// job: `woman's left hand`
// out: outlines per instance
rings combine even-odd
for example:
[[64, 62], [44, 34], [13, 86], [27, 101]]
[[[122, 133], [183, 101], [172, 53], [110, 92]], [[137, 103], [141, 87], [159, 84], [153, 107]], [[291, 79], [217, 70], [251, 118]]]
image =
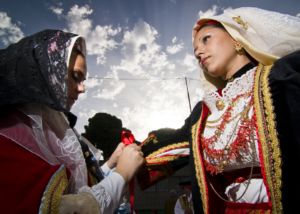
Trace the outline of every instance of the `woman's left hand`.
[[122, 153], [122, 152], [125, 147], [124, 143], [121, 142], [117, 147], [107, 162], [108, 167], [111, 169], [115, 168], [117, 164], [119, 158]]

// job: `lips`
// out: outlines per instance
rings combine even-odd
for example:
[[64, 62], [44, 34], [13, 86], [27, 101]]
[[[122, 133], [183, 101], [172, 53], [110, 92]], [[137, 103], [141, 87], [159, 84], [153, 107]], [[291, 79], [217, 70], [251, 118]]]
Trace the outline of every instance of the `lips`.
[[69, 99], [71, 99], [74, 104], [75, 102], [78, 98], [71, 98], [69, 96]]
[[204, 65], [209, 58], [210, 57], [206, 57], [201, 60], [202, 65]]

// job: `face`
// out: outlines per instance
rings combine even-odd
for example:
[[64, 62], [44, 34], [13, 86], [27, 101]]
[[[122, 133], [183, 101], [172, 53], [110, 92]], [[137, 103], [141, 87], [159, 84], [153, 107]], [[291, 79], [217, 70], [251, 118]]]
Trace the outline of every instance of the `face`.
[[80, 93], [84, 93], [85, 91], [84, 87], [83, 82], [86, 78], [87, 72], [86, 62], [84, 58], [80, 55], [75, 55], [77, 54], [73, 53], [72, 52], [68, 69], [68, 82], [69, 86], [68, 93], [68, 100], [69, 108], [71, 109], [76, 100], [77, 100]]
[[193, 45], [194, 47], [194, 54], [198, 61], [199, 66], [206, 72], [210, 74], [211, 76], [216, 77], [222, 77], [223, 79], [226, 77], [227, 73], [234, 69], [236, 65], [235, 64], [238, 59], [238, 55], [234, 47], [235, 41], [227, 32], [222, 29], [210, 26], [206, 26], [201, 29], [195, 36]]
[[186, 186], [183, 190], [185, 195], [189, 196], [191, 192], [192, 191], [188, 188]]

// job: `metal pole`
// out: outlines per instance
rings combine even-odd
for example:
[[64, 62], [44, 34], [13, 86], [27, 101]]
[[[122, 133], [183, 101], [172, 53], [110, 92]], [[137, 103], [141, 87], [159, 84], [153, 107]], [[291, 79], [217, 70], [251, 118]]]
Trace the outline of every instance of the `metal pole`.
[[187, 82], [187, 78], [185, 77], [186, 86], [187, 90], [188, 100], [189, 102], [190, 112], [192, 112], [190, 100], [189, 92]]

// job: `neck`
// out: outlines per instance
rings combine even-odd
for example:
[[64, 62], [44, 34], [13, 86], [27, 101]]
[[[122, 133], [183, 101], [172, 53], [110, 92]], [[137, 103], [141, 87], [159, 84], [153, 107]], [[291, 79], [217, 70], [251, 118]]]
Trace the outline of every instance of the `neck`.
[[243, 54], [238, 54], [235, 61], [234, 59], [230, 66], [229, 67], [228, 72], [225, 73], [227, 74], [221, 77], [223, 78], [221, 79], [226, 80], [232, 77], [237, 71], [250, 62], [249, 58], [245, 55]]

